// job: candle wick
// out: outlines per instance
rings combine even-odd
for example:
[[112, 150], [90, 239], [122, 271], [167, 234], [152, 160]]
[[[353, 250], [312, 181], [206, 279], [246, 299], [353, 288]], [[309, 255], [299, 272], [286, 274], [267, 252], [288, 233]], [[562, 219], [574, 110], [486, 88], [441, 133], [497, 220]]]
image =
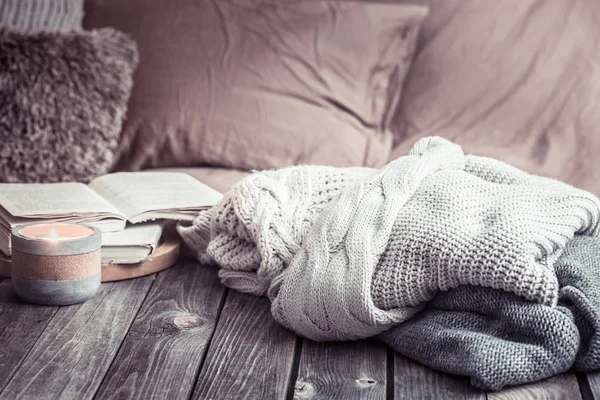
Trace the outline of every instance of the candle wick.
[[58, 237], [57, 233], [55, 229], [51, 229], [50, 236], [51, 239], [57, 239]]

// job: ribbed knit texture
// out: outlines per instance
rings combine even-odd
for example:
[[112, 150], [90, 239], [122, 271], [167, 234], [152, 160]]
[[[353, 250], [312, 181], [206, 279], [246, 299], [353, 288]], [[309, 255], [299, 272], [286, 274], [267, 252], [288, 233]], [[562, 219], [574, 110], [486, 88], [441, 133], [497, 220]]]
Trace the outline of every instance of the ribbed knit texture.
[[470, 376], [474, 385], [486, 390], [498, 390], [508, 385], [524, 384], [546, 378], [566, 371], [574, 366], [576, 370], [589, 371], [600, 369], [600, 239], [589, 237], [575, 237], [554, 266], [560, 287], [559, 307], [552, 307], [527, 301], [513, 294], [498, 290], [471, 286], [464, 286], [438, 294], [428, 305], [426, 309], [414, 318], [383, 333], [380, 338], [396, 351], [425, 365], [448, 373]]
[[591, 194], [554, 180], [530, 175], [496, 160], [464, 155], [460, 147], [440, 138], [425, 138], [416, 143], [409, 155], [393, 161], [369, 180], [350, 185], [322, 211], [288, 268], [274, 280], [268, 294], [272, 302], [272, 313], [275, 319], [296, 333], [316, 341], [359, 339], [372, 336], [410, 318], [440, 291], [466, 285], [500, 289], [540, 304], [555, 306], [558, 296], [558, 284], [552, 266], [574, 233], [594, 236], [599, 234], [600, 200]]
[[221, 202], [211, 209], [200, 213], [191, 226], [179, 226], [178, 230], [186, 244], [197, 252], [199, 260], [204, 263], [217, 263], [221, 268], [219, 275], [224, 285], [239, 291], [263, 296], [269, 287], [272, 279], [285, 269], [302, 244], [304, 238], [323, 208], [349, 184], [371, 176], [377, 170], [368, 168], [338, 168], [323, 166], [296, 166], [273, 171], [264, 171], [250, 175], [234, 186], [223, 198]]
[[82, 30], [83, 8], [83, 0], [0, 0], [0, 27], [5, 27], [30, 31], [59, 31]]
[[467, 156], [465, 170], [460, 172], [445, 170], [431, 176], [422, 183], [409, 202], [400, 210], [389, 238], [387, 249], [378, 261], [371, 288], [374, 304], [384, 309], [418, 305], [428, 301], [439, 291], [467, 284], [505, 290], [543, 304], [556, 304], [556, 280], [551, 268], [564, 247], [575, 233], [595, 235], [599, 233], [600, 204], [595, 196], [560, 182], [527, 174], [515, 168], [493, 159]]

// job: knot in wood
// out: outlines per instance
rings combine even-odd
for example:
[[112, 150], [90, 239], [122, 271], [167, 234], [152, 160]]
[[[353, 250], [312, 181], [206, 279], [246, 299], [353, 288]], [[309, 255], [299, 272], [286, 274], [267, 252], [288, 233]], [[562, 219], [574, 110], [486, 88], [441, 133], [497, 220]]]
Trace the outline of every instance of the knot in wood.
[[163, 332], [170, 331], [176, 332], [177, 331], [190, 330], [202, 326], [204, 323], [203, 319], [198, 315], [196, 314], [177, 312], [173, 312], [165, 316], [162, 321], [161, 326]]
[[296, 397], [311, 397], [314, 391], [314, 386], [309, 382], [301, 381], [297, 381], [294, 388], [295, 396]]
[[177, 328], [182, 329], [189, 329], [198, 327], [202, 325], [203, 323], [202, 319], [199, 315], [195, 314], [186, 314], [177, 316], [173, 319], [173, 323]]
[[377, 382], [375, 380], [368, 378], [364, 378], [362, 379], [357, 379], [356, 382], [359, 387], [369, 387], [375, 385]]

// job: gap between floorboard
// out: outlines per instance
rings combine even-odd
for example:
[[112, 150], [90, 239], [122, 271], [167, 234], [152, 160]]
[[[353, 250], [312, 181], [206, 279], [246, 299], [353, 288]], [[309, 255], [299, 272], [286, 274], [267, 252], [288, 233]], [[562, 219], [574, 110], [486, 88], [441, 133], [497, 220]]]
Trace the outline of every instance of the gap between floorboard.
[[295, 391], [295, 386], [298, 375], [300, 360], [302, 352], [303, 341], [302, 337], [296, 336], [296, 340], [293, 357], [293, 363], [289, 378], [289, 382], [286, 395], [286, 400], [293, 400]]
[[394, 372], [395, 374], [394, 367], [394, 350], [387, 346], [386, 372], [387, 373], [386, 382], [386, 400], [394, 400]]
[[576, 375], [580, 390], [582, 399], [585, 400], [593, 400], [595, 399], [591, 385], [588, 379], [587, 374], [579, 372]]

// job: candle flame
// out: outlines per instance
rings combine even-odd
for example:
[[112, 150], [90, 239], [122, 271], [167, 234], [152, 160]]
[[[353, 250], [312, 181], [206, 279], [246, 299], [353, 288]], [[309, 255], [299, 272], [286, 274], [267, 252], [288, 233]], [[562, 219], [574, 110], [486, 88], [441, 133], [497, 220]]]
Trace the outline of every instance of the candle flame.
[[56, 230], [53, 228], [52, 227], [50, 234], [50, 239], [57, 239], [58, 237]]

